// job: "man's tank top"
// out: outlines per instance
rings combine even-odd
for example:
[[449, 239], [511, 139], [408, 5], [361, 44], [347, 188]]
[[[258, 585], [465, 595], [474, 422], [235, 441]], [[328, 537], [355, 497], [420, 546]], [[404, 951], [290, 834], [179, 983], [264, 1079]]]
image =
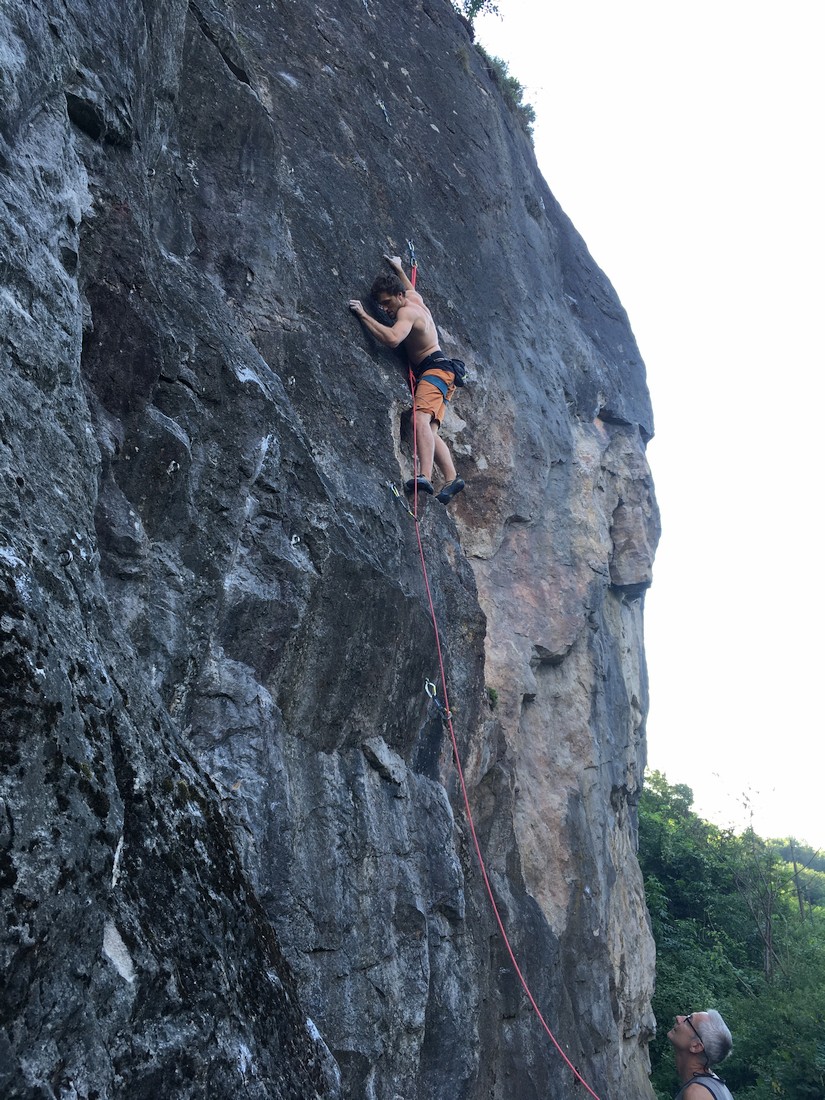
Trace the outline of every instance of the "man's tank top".
[[673, 1099], [678, 1100], [689, 1085], [696, 1084], [703, 1086], [716, 1100], [733, 1100], [733, 1097], [723, 1080], [715, 1076], [703, 1074], [692, 1078], [688, 1081], [684, 1083]]

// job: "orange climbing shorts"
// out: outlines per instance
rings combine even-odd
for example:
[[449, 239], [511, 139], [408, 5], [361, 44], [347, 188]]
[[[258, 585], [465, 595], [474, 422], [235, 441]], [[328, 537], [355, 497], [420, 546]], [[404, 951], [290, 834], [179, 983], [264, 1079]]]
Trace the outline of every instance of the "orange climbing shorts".
[[[455, 389], [453, 372], [430, 368], [425, 371], [425, 376], [418, 382], [415, 389], [414, 404], [415, 410], [429, 415], [431, 422], [435, 420], [440, 427], [445, 415], [447, 402], [451, 400]], [[426, 375], [432, 375], [441, 380], [447, 385], [447, 393], [445, 397], [437, 385], [426, 380]]]

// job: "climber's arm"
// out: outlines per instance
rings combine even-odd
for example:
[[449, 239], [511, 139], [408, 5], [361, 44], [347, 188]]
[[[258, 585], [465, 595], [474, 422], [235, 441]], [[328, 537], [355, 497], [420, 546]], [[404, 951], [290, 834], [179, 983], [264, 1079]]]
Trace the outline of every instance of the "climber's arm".
[[415, 318], [413, 311], [408, 311], [407, 307], [402, 307], [398, 312], [393, 326], [386, 326], [368, 314], [359, 300], [350, 300], [349, 307], [369, 331], [380, 343], [389, 348], [397, 348], [407, 337], [411, 332]]

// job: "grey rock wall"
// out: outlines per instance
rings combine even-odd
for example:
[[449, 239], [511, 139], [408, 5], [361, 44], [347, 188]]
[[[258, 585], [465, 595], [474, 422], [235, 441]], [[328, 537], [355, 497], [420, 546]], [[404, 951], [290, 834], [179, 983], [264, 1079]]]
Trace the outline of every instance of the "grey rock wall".
[[439, 671], [412, 521], [387, 488], [410, 473], [401, 360], [376, 348], [345, 307], [349, 297], [364, 296], [384, 252], [416, 239], [421, 289], [439, 321], [445, 349], [466, 360], [471, 377], [444, 426], [468, 489], [448, 511], [429, 501], [420, 523], [473, 815], [498, 904], [531, 989], [567, 1054], [599, 1095], [645, 1096], [653, 957], [634, 845], [647, 701], [641, 618], [659, 527], [644, 445], [654, 430], [642, 365], [622, 306], [537, 172], [531, 148], [458, 15], [439, 0], [399, 5], [388, 0], [64, 3], [7, 1], [0, 12], [0, 304], [3, 334], [0, 399], [0, 682], [1, 1094], [10, 1098], [361, 1097], [382, 1100], [572, 1097], [582, 1092], [537, 1022], [499, 939], [472, 848], [448, 738], [423, 685]]

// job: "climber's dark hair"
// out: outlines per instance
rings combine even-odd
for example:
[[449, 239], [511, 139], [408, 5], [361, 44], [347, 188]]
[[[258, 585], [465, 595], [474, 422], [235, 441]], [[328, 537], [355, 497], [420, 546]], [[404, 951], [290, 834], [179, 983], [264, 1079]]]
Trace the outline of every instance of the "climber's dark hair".
[[398, 276], [394, 274], [385, 273], [378, 276], [374, 281], [371, 288], [371, 295], [375, 300], [382, 294], [393, 296], [406, 293], [405, 288]]

